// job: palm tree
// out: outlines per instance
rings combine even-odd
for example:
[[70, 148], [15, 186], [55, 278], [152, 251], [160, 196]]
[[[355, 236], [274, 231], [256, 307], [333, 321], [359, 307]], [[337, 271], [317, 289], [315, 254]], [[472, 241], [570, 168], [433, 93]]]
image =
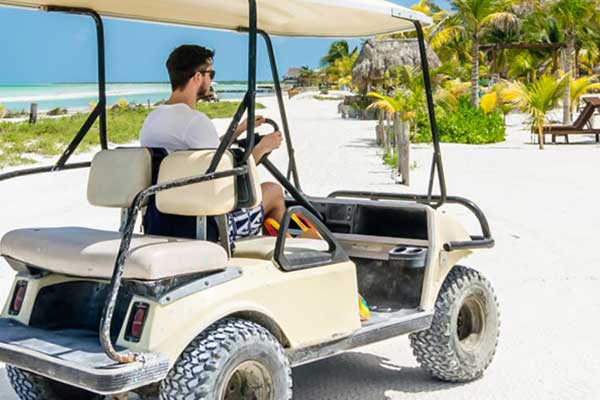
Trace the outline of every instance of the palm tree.
[[299, 80], [303, 81], [306, 85], [307, 86], [312, 86], [317, 83], [318, 77], [318, 72], [305, 65], [306, 66], [302, 66], [300, 72], [299, 76]]
[[540, 150], [544, 148], [543, 127], [546, 120], [546, 116], [548, 112], [555, 108], [569, 85], [570, 78], [570, 74], [566, 74], [559, 78], [552, 75], [544, 75], [538, 80], [529, 85], [523, 83], [518, 81], [512, 82], [506, 90], [505, 99], [512, 101], [515, 106], [522, 111], [530, 114], [532, 126], [537, 129]]
[[334, 82], [339, 85], [351, 85], [352, 77], [352, 70], [355, 63], [358, 57], [358, 52], [356, 48], [355, 48], [352, 53], [336, 59], [334, 63], [327, 68], [327, 72], [328, 80]]
[[600, 62], [600, 52], [596, 46], [592, 46], [583, 49], [579, 52], [578, 61], [578, 67], [581, 73], [590, 75], [594, 73], [594, 69]]
[[436, 32], [439, 37], [434, 47], [438, 47], [454, 38], [459, 37], [465, 40], [470, 40], [471, 49], [471, 103], [474, 108], [479, 106], [478, 94], [479, 90], [479, 78], [480, 72], [479, 68], [480, 46], [480, 42], [485, 28], [493, 26], [505, 29], [518, 23], [517, 18], [513, 13], [507, 11], [510, 4], [509, 0], [451, 0], [450, 3], [455, 13], [444, 20], [444, 27]]
[[332, 65], [336, 62], [335, 61], [341, 58], [350, 56], [349, 46], [346, 40], [334, 41], [330, 46], [327, 54], [321, 58], [321, 66], [324, 67]]
[[[563, 71], [569, 75], [573, 69], [574, 63], [574, 54], [578, 31], [591, 23], [598, 15], [596, 11], [596, 7], [595, 0], [554, 0], [550, 5], [549, 10], [559, 24], [563, 31], [566, 43]], [[567, 85], [563, 100], [563, 123], [567, 124], [571, 123], [571, 118], [570, 85]]]
[[402, 94], [391, 96], [385, 95], [375, 92], [370, 92], [366, 95], [375, 99], [377, 99], [367, 107], [368, 110], [377, 109], [385, 111], [391, 114], [398, 113], [401, 120], [405, 121], [414, 118], [415, 114], [414, 111], [410, 111], [410, 105], [409, 107], [410, 100], [406, 95]]
[[570, 110], [574, 109], [579, 99], [582, 95], [586, 94], [591, 91], [600, 89], [600, 83], [596, 82], [598, 78], [598, 75], [594, 75], [590, 76], [586, 76], [576, 79], [570, 79]]

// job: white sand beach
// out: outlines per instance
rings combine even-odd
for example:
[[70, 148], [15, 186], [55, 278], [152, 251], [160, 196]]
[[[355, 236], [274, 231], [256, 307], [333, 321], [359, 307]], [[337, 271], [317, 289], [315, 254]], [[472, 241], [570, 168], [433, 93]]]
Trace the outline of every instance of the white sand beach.
[[[494, 249], [477, 251], [465, 263], [478, 269], [491, 281], [497, 292], [502, 314], [500, 344], [494, 361], [483, 378], [469, 384], [449, 384], [436, 381], [417, 365], [405, 336], [294, 369], [295, 400], [322, 400], [545, 399], [591, 400], [600, 398], [600, 346], [597, 341], [600, 327], [600, 253], [597, 249], [600, 231], [600, 148], [593, 137], [572, 138], [570, 145], [547, 145], [543, 152], [531, 143], [521, 114], [508, 116], [508, 137], [504, 143], [477, 146], [442, 144], [442, 154], [449, 194], [466, 197], [476, 202], [486, 213], [497, 244]], [[391, 169], [383, 164], [380, 150], [375, 144], [374, 121], [342, 120], [337, 113], [337, 101], [318, 101], [307, 95], [286, 101], [303, 190], [308, 194], [325, 195], [336, 189], [425, 192], [432, 154], [431, 145], [412, 145], [411, 156], [416, 163], [409, 189], [394, 183]], [[0, 234], [18, 227], [75, 225], [115, 229], [119, 220], [118, 211], [93, 207], [87, 204], [85, 192], [87, 169], [19, 178], [0, 183], [1, 205]], [[0, 261], [0, 301], [4, 302], [13, 274], [4, 261]], [[465, 210], [447, 207], [448, 212], [458, 217], [476, 234], [477, 223]], [[0, 365], [0, 400], [16, 400]], [[260, 99], [268, 108], [260, 113], [279, 120], [275, 98]], [[279, 149], [270, 158], [284, 169], [286, 159], [285, 152]], [[228, 120], [215, 120], [219, 130], [224, 131]], [[77, 159], [89, 159], [90, 155], [77, 155]]]

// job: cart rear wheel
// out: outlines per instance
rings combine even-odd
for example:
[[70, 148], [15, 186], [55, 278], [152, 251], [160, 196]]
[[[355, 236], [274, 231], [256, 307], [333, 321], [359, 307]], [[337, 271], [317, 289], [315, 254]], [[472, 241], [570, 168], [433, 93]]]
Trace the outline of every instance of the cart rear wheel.
[[289, 400], [292, 396], [292, 382], [290, 365], [282, 346], [270, 332], [261, 326], [251, 322], [239, 319], [226, 319], [214, 324], [196, 338], [185, 350], [160, 386], [160, 400]]
[[418, 362], [435, 377], [444, 381], [461, 382], [470, 381], [481, 377], [493, 359], [497, 346], [499, 330], [499, 314], [497, 300], [490, 283], [478, 272], [462, 266], [455, 266], [447, 276], [436, 301], [435, 312], [430, 328], [410, 335], [411, 346]]
[[7, 365], [6, 369], [9, 381], [13, 389], [21, 400], [99, 400], [104, 399], [104, 396], [100, 395], [58, 382], [17, 368]]

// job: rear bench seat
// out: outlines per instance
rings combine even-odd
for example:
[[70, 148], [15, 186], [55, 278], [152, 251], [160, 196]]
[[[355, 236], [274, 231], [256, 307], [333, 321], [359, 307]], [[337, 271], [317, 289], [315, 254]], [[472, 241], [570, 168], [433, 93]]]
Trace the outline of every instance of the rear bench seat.
[[[121, 232], [74, 227], [19, 229], [7, 233], [0, 242], [0, 252], [15, 269], [19, 270], [25, 265], [57, 273], [76, 276], [110, 279], [112, 275], [121, 237]], [[158, 236], [134, 235], [129, 256], [125, 265], [124, 277], [130, 279], [153, 280], [185, 274], [224, 269], [228, 259], [227, 252], [219, 245], [213, 242]], [[128, 148], [100, 151], [93, 159], [88, 182], [88, 201], [95, 206], [125, 208], [130, 207], [137, 193], [149, 186], [151, 182], [151, 154], [148, 148]], [[157, 196], [158, 207], [163, 206], [166, 212], [187, 215], [215, 215], [228, 212], [235, 203], [234, 177], [230, 177], [163, 192]], [[215, 150], [175, 153], [165, 159], [168, 167], [163, 173], [161, 165], [162, 181], [204, 173]], [[227, 152], [216, 170], [225, 170], [233, 167], [233, 157]], [[197, 199], [196, 206], [189, 201], [189, 197]]]
[[[117, 232], [76, 227], [49, 228], [20, 229], [6, 233], [0, 244], [0, 251], [14, 269], [21, 269], [22, 264], [61, 274], [83, 277], [111, 279], [116, 257], [121, 241], [121, 233]], [[185, 274], [222, 269], [227, 261], [227, 254], [221, 246], [211, 242], [156, 236], [133, 235], [123, 277], [127, 279], [154, 280]]]

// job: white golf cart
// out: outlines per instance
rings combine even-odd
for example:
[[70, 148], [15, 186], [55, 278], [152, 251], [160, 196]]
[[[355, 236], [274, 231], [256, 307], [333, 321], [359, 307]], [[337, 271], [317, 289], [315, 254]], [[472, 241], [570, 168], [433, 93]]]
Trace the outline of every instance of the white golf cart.
[[[133, 391], [148, 399], [289, 400], [292, 396], [292, 367], [321, 359], [361, 346], [408, 333], [418, 362], [438, 379], [459, 382], [480, 378], [494, 357], [499, 329], [497, 301], [490, 285], [477, 271], [456, 264], [474, 249], [494, 246], [485, 216], [475, 204], [463, 198], [448, 196], [446, 192], [422, 27], [431, 23], [430, 17], [382, 0], [118, 0], [0, 0], [0, 4], [92, 16], [98, 31], [99, 104], [55, 165], [0, 174], [0, 181], [29, 174], [90, 167], [87, 194], [92, 205], [122, 209], [122, 225], [111, 231], [73, 227], [17, 229], [7, 233], [0, 242], [0, 253], [18, 273], [0, 318], [0, 362], [6, 363], [10, 383], [22, 400], [99, 399], [106, 395], [118, 397]], [[307, 196], [301, 189], [270, 36], [361, 37], [416, 29], [425, 83], [434, 150], [429, 193], [423, 195], [338, 191], [325, 198]], [[166, 154], [159, 149], [137, 148], [108, 149], [102, 16], [248, 32], [249, 44], [248, 90], [219, 149], [191, 150]], [[287, 175], [281, 172], [266, 158], [262, 163], [286, 189], [288, 208], [277, 237], [259, 236], [237, 242], [232, 255], [227, 233], [226, 214], [236, 208], [260, 204], [261, 196], [251, 149], [260, 138], [254, 132], [257, 38], [261, 36], [267, 45], [289, 159]], [[135, 222], [151, 201], [163, 213], [193, 220], [197, 236], [191, 239], [157, 234], [133, 234]], [[88, 163], [68, 163], [69, 158], [95, 120], [99, 118], [101, 151]], [[437, 210], [447, 202], [466, 206], [481, 223], [482, 234], [472, 236], [455, 220]], [[240, 151], [226, 147], [245, 111], [248, 115], [248, 135]], [[206, 240], [207, 217], [218, 220], [219, 243]], [[312, 237], [296, 237], [298, 215], [315, 228]], [[359, 311], [359, 293], [369, 302], [371, 317], [361, 322]], [[437, 172], [440, 194], [432, 193]]]

